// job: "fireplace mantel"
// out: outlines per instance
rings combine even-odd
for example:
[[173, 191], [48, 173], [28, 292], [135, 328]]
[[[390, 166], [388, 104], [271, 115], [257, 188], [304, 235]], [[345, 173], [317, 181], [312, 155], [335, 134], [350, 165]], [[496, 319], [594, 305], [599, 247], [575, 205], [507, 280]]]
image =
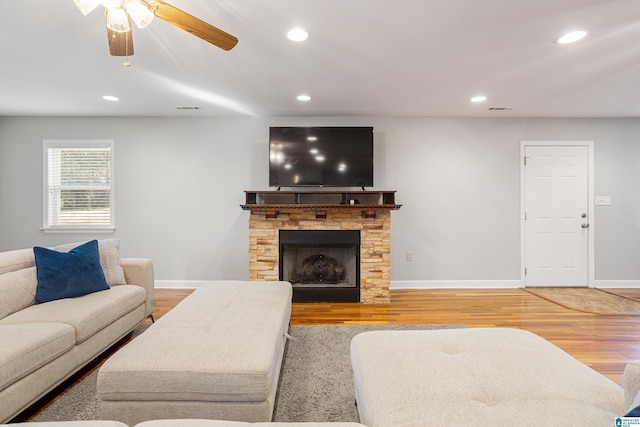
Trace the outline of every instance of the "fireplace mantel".
[[245, 191], [247, 200], [245, 205], [241, 205], [242, 209], [250, 211], [249, 226], [249, 280], [279, 280], [279, 230], [360, 230], [361, 237], [360, 252], [360, 303], [390, 303], [390, 241], [391, 211], [398, 209], [402, 206], [395, 203], [395, 191], [359, 191], [347, 192], [325, 191]]
[[377, 211], [398, 210], [403, 206], [395, 203], [395, 191], [309, 191], [277, 191], [245, 191], [246, 203], [240, 206], [244, 210], [266, 212], [267, 218], [276, 218], [280, 212], [288, 212], [297, 210], [314, 211], [317, 219], [325, 219], [327, 210], [360, 210], [364, 218], [375, 218]]

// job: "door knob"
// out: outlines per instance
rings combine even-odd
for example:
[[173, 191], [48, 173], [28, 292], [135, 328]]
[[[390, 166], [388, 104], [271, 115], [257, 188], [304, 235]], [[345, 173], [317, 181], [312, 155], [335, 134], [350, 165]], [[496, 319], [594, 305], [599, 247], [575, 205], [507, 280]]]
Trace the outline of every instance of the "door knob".
[[588, 223], [584, 223], [580, 226], [584, 229], [589, 228], [589, 224]]

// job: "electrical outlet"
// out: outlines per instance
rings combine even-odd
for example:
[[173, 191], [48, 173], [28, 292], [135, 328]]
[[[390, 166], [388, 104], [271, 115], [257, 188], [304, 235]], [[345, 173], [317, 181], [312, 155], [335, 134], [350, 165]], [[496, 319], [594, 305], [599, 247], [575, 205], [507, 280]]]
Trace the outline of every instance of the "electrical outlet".
[[413, 261], [413, 255], [412, 251], [406, 251], [406, 261]]

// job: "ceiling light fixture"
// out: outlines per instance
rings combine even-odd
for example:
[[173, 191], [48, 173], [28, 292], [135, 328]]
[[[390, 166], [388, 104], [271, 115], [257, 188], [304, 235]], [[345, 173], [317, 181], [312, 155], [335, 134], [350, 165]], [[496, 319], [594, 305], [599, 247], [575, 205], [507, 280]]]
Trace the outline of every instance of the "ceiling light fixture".
[[299, 42], [306, 40], [308, 37], [308, 33], [304, 30], [300, 28], [294, 28], [287, 33], [287, 36], [289, 40]]
[[304, 94], [302, 94], [297, 96], [297, 100], [301, 101], [306, 102], [311, 100], [311, 96]]
[[474, 103], [478, 103], [483, 102], [487, 100], [487, 97], [483, 95], [478, 95], [471, 98], [470, 101]]
[[[85, 16], [100, 5], [106, 8], [107, 12], [107, 25], [112, 31], [125, 32], [130, 31], [129, 16], [138, 28], [143, 28], [149, 25], [152, 21], [154, 17], [154, 13], [149, 8], [150, 6], [145, 2], [141, 0], [73, 0], [76, 5]], [[127, 28], [125, 31], [121, 28]]]
[[137, 27], [141, 29], [147, 26], [153, 21], [154, 15], [149, 9], [146, 5], [137, 0], [125, 0], [122, 4], [131, 18], [131, 20], [135, 23]]
[[559, 44], [569, 44], [574, 43], [586, 37], [587, 33], [586, 31], [581, 30], [577, 30], [575, 31], [571, 31], [556, 39], [556, 43]]
[[102, 6], [108, 9], [112, 8], [116, 8], [121, 7], [122, 0], [100, 0], [100, 4], [102, 4]]
[[76, 5], [84, 15], [87, 15], [101, 4], [99, 0], [73, 0]]
[[119, 98], [115, 96], [111, 95], [104, 95], [103, 98], [105, 100], [115, 102], [115, 101], [119, 101]]
[[111, 8], [106, 10], [107, 27], [112, 30], [118, 32], [122, 32], [124, 33], [130, 31], [131, 29], [127, 12], [124, 8]]

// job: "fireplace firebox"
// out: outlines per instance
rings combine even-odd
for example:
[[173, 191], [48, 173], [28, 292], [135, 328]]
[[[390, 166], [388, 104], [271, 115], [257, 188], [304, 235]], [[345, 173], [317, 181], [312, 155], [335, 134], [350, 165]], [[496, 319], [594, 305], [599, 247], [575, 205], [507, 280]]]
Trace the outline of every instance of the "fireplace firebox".
[[279, 230], [279, 279], [289, 281], [293, 287], [293, 302], [360, 302], [360, 230]]

